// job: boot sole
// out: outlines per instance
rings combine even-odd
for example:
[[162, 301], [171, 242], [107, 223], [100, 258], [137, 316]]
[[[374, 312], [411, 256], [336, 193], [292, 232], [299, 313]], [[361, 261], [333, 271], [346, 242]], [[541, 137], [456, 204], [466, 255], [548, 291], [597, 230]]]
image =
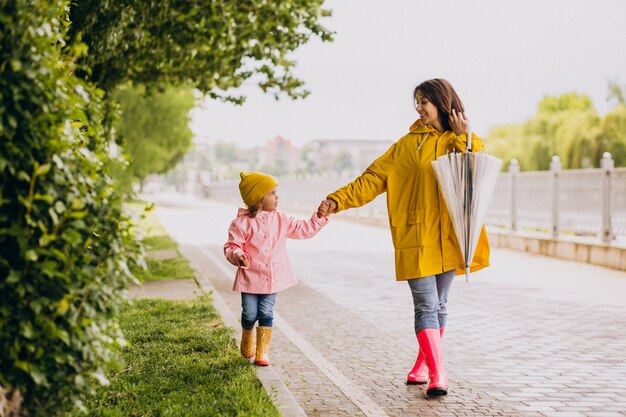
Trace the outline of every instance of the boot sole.
[[427, 383], [427, 381], [412, 381], [408, 380], [404, 383], [406, 383], [406, 385], [423, 385]]
[[443, 396], [447, 395], [447, 390], [446, 388], [436, 387], [437, 388], [432, 388], [427, 390], [427, 396], [432, 397]]

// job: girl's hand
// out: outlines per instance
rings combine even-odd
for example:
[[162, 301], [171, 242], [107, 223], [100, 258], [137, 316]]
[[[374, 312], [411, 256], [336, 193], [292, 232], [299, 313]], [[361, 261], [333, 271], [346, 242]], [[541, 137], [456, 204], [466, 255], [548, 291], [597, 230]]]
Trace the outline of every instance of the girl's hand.
[[328, 199], [326, 199], [320, 203], [320, 205], [318, 209], [318, 216], [321, 217], [326, 217], [330, 214], [335, 212], [337, 208], [337, 205], [335, 201]]
[[326, 217], [327, 217], [329, 210], [329, 206], [327, 202], [328, 201], [322, 201], [319, 206], [317, 210], [317, 215], [319, 218]]
[[248, 267], [249, 263], [249, 258], [247, 254], [242, 254], [244, 255], [240, 255], [238, 259], [239, 262], [239, 266], [246, 267]]
[[468, 119], [466, 115], [460, 112], [457, 113], [455, 109], [452, 109], [452, 112], [449, 117], [449, 121], [451, 128], [456, 135], [460, 135], [467, 132], [467, 125]]

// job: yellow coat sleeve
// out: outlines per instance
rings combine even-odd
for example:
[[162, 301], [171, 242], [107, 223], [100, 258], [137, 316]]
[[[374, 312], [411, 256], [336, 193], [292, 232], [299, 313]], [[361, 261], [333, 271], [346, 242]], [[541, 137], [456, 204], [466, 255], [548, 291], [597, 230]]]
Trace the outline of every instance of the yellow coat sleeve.
[[361, 207], [371, 201], [379, 195], [387, 190], [387, 179], [394, 165], [394, 161], [397, 156], [398, 143], [394, 143], [383, 155], [378, 158], [366, 169], [364, 173], [345, 186], [328, 195], [327, 198], [337, 202], [337, 212], [351, 208]]

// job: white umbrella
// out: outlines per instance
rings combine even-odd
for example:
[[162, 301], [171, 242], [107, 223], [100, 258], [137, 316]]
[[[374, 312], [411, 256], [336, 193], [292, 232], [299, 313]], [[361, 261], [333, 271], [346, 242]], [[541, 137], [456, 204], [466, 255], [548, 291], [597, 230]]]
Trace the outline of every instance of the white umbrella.
[[432, 164], [438, 183], [453, 223], [453, 227], [462, 253], [466, 272], [466, 280], [469, 280], [470, 268], [485, 217], [500, 169], [501, 160], [482, 151], [472, 153], [471, 142], [471, 128], [468, 121], [467, 126], [467, 152], [451, 152], [436, 159]]

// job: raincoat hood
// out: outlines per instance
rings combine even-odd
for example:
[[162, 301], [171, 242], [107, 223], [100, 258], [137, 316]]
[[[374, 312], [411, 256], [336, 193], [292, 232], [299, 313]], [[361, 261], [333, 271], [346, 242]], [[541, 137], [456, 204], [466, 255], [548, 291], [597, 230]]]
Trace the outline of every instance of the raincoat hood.
[[435, 128], [429, 125], [426, 125], [422, 123], [421, 119], [417, 119], [409, 128], [409, 132], [418, 134], [422, 133], [431, 132], [439, 133]]

